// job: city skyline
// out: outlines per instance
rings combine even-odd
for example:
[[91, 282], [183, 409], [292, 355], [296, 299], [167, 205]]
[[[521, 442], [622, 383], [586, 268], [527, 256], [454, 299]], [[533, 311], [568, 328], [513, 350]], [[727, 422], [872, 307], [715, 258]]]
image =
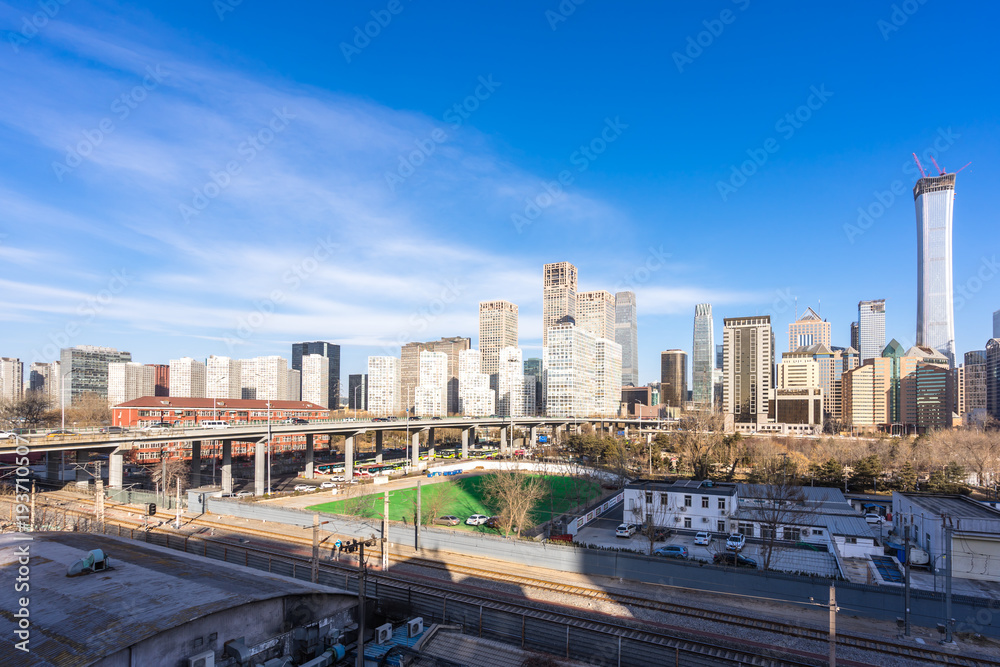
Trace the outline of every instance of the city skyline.
[[[304, 57], [298, 49], [340, 57], [334, 45], [371, 17], [351, 7], [320, 8], [287, 53], [243, 38], [222, 53], [231, 30], [288, 29], [258, 8], [242, 6], [221, 22], [214, 13], [168, 8], [155, 20], [137, 10], [78, 7], [18, 46], [0, 67], [7, 92], [20, 103], [0, 111], [13, 157], [4, 168], [7, 223], [0, 231], [5, 355], [26, 363], [55, 361], [60, 348], [88, 344], [127, 350], [141, 363], [163, 363], [173, 358], [285, 356], [292, 342], [323, 339], [342, 346], [341, 381], [405, 342], [475, 335], [478, 302], [502, 298], [518, 304], [524, 356], [541, 357], [542, 307], [537, 288], [539, 266], [566, 259], [580, 268], [578, 291], [635, 291], [638, 309], [640, 385], [656, 380], [659, 352], [690, 341], [690, 311], [697, 303], [711, 303], [718, 318], [769, 314], [775, 331], [784, 331], [797, 306], [811, 306], [833, 325], [833, 345], [845, 346], [854, 303], [874, 296], [887, 299], [886, 337], [916, 340], [916, 245], [908, 191], [920, 176], [910, 152], [953, 171], [965, 164], [954, 209], [955, 351], [982, 349], [1000, 299], [990, 185], [999, 133], [988, 95], [973, 72], [924, 63], [950, 81], [950, 95], [913, 113], [908, 83], [882, 73], [909, 68], [916, 46], [942, 34], [965, 34], [969, 57], [994, 61], [984, 24], [931, 4], [889, 36], [877, 29], [884, 7], [851, 8], [819, 33], [780, 34], [774, 52], [793, 47], [801, 56], [780, 78], [760, 78], [776, 63], [752, 38], [774, 24], [777, 8], [748, 8], [695, 62], [679, 64], [675, 57], [710, 18], [702, 7], [653, 8], [643, 21], [613, 8], [587, 8], [553, 29], [539, 8], [515, 3], [497, 15], [484, 8], [406, 13], [418, 25], [442, 20], [458, 32], [432, 45], [401, 20], [350, 62]], [[781, 259], [765, 271], [749, 272], [726, 260], [728, 246], [704, 241], [708, 228], [749, 254]], [[554, 82], [533, 64], [567, 50], [574, 63]], [[527, 37], [532, 57], [493, 57], [513, 34]], [[499, 32], [471, 45], [457, 28], [488, 19]], [[35, 6], [17, 3], [0, 16], [13, 35]], [[643, 38], [665, 45], [663, 61], [634, 58]], [[584, 44], [607, 39], [615, 55], [595, 62]], [[462, 65], [442, 71], [432, 59], [459, 50], [467, 54]], [[733, 118], [720, 116], [737, 94], [756, 102]], [[835, 55], [846, 34], [857, 50], [850, 60]], [[814, 25], [818, 9], [801, 8], [803, 25]], [[531, 106], [538, 122], [525, 123], [518, 110]], [[663, 103], [679, 96], [695, 100], [682, 107]], [[770, 134], [779, 149], [760, 152]], [[434, 152], [410, 160], [420, 145]], [[278, 70], [259, 66], [278, 57]]]

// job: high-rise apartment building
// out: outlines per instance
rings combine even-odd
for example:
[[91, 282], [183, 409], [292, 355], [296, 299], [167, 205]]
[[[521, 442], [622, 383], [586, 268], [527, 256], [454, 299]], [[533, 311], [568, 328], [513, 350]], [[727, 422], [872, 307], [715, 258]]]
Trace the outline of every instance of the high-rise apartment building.
[[859, 352], [861, 364], [869, 359], [876, 358], [880, 356], [885, 346], [885, 299], [860, 301], [858, 305], [858, 346], [854, 346]]
[[289, 374], [288, 361], [284, 358], [276, 355], [240, 360], [242, 398], [250, 400], [287, 400], [289, 394], [288, 385]]
[[595, 344], [595, 363], [596, 385], [594, 413], [599, 416], [610, 417], [618, 415], [622, 396], [622, 349], [620, 344], [608, 339], [596, 339]]
[[[298, 400], [314, 403], [328, 409], [338, 409], [339, 405], [331, 405], [327, 402], [337, 394], [329, 391], [331, 359], [327, 356], [319, 354], [304, 354], [300, 360], [300, 379], [301, 395]], [[338, 362], [339, 360], [339, 345], [338, 347]], [[294, 384], [290, 382], [290, 387]]]
[[522, 351], [516, 347], [505, 347], [500, 352], [500, 363], [498, 371], [498, 390], [497, 401], [498, 415], [503, 416], [520, 417], [526, 415], [524, 389], [525, 384]]
[[603, 290], [580, 292], [576, 294], [576, 311], [575, 320], [577, 325], [591, 332], [598, 338], [614, 340], [616, 335], [616, 310], [615, 299], [610, 292]]
[[684, 351], [677, 349], [661, 352], [660, 404], [665, 406], [669, 409], [678, 409], [682, 408], [687, 399], [687, 389], [686, 376], [687, 356]]
[[986, 390], [987, 370], [987, 355], [986, 350], [965, 352], [962, 377], [962, 397], [958, 411], [960, 415], [974, 414], [985, 415], [987, 406], [987, 394]]
[[470, 349], [460, 352], [459, 358], [459, 393], [460, 401], [459, 412], [464, 415], [473, 416], [483, 416], [496, 414], [495, 392], [490, 388], [490, 375], [481, 372], [481, 355], [479, 349]]
[[146, 364], [153, 369], [154, 377], [154, 392], [153, 396], [169, 396], [169, 364]]
[[23, 363], [17, 358], [12, 358], [2, 357], [0, 360], [0, 399], [5, 399], [11, 401], [17, 401], [22, 398], [24, 385], [23, 376]]
[[302, 396], [302, 372], [295, 369], [287, 369], [286, 400], [295, 401], [300, 401]]
[[219, 399], [242, 399], [242, 380], [241, 361], [227, 357], [211, 355], [206, 362], [206, 398]]
[[153, 396], [155, 392], [155, 371], [152, 366], [131, 362], [113, 362], [108, 364], [108, 401], [113, 406], [139, 398]]
[[993, 338], [1000, 338], [1000, 310], [998, 310], [993, 313]]
[[388, 356], [369, 356], [368, 361], [368, 411], [376, 416], [392, 416], [401, 410], [402, 402], [400, 398], [400, 381], [399, 358]]
[[416, 388], [420, 381], [420, 356], [423, 351], [444, 353], [447, 358], [447, 371], [448, 375], [446, 384], [447, 396], [446, 413], [453, 413], [458, 411], [458, 362], [460, 352], [471, 347], [471, 339], [462, 337], [451, 337], [429, 342], [412, 342], [402, 346], [400, 361], [402, 409], [413, 409], [415, 405]]
[[[340, 345], [324, 341], [312, 341], [292, 344], [292, 369], [302, 371], [302, 357], [310, 355], [319, 355], [328, 359], [327, 397], [322, 401], [314, 401], [332, 410], [340, 409], [341, 385], [340, 387], [341, 355]], [[306, 391], [303, 386], [301, 394], [305, 395]], [[304, 372], [300, 377], [304, 380]]]
[[703, 408], [711, 408], [713, 404], [713, 377], [714, 361], [713, 357], [714, 345], [714, 323], [711, 304], [697, 304], [695, 310], [692, 356], [692, 402]]
[[878, 357], [869, 360], [856, 368], [844, 373], [842, 380], [843, 419], [847, 424], [856, 428], [872, 430], [889, 422], [890, 416], [890, 396], [892, 385], [891, 359]]
[[831, 327], [830, 323], [822, 319], [810, 306], [796, 321], [789, 324], [788, 337], [788, 351], [794, 351], [801, 347], [820, 344], [829, 348], [831, 344]]
[[367, 390], [368, 384], [368, 378], [367, 374], [351, 374], [349, 377], [349, 394], [348, 398], [350, 410], [368, 410]]
[[423, 417], [446, 416], [448, 408], [448, 369], [449, 361], [447, 353], [424, 350], [419, 353], [419, 365], [418, 382], [415, 388], [415, 411], [417, 416]]
[[498, 388], [499, 351], [506, 347], [518, 347], [518, 306], [503, 300], [479, 302], [479, 337], [478, 341], [481, 361], [481, 372], [490, 376], [491, 387], [495, 392]]
[[595, 410], [595, 398], [597, 394], [596, 339], [593, 334], [570, 323], [564, 323], [549, 327], [547, 334], [547, 345], [543, 347], [543, 379], [546, 415], [550, 417], [583, 417], [591, 415]]
[[35, 362], [30, 365], [29, 374], [29, 390], [37, 392], [42, 392], [51, 402], [53, 406], [59, 405], [61, 399], [60, 384], [61, 378], [60, 369], [61, 365], [59, 361], [48, 363]]
[[1000, 420], [1000, 337], [988, 340], [986, 347], [986, 380], [987, 412], [989, 416], [996, 420]]
[[859, 322], [852, 322], [850, 326], [850, 346], [856, 350], [860, 350], [860, 341]]
[[952, 251], [952, 222], [956, 175], [952, 173], [933, 177], [924, 177], [919, 179], [913, 189], [916, 213], [917, 231], [917, 307], [916, 344], [930, 347], [939, 351], [945, 355], [951, 368], [955, 366], [955, 350]]
[[131, 361], [131, 354], [113, 348], [85, 345], [69, 348], [63, 348], [60, 353], [61, 379], [60, 385], [67, 406], [71, 405], [86, 393], [92, 393], [103, 399], [107, 399], [108, 364], [114, 362], [124, 362]]
[[732, 415], [735, 423], [766, 423], [768, 418], [768, 404], [771, 394], [775, 355], [774, 338], [769, 315], [739, 318], [725, 318], [723, 333], [724, 359], [724, 406], [726, 415]]
[[[818, 377], [816, 386], [822, 389], [823, 411], [825, 416], [838, 420], [842, 418], [842, 390], [841, 383], [843, 371], [857, 367], [857, 353], [853, 349], [831, 348], [823, 344], [807, 345], [782, 355], [782, 363], [800, 363], [813, 362], [817, 365]], [[781, 387], [782, 378], [778, 377], [776, 386]], [[779, 376], [781, 372], [779, 363]]]
[[614, 339], [622, 348], [622, 386], [638, 386], [639, 379], [638, 370], [637, 313], [635, 292], [630, 291], [624, 291], [615, 293], [615, 334]]
[[577, 268], [569, 262], [544, 264], [543, 273], [543, 347], [548, 345], [548, 335], [550, 328], [557, 325], [563, 317], [573, 317], [575, 322], [576, 313]]
[[169, 396], [179, 398], [206, 398], [206, 389], [207, 377], [206, 364], [189, 357], [185, 357], [177, 360], [170, 360], [169, 365]]
[[543, 367], [541, 358], [529, 358], [524, 360], [524, 374], [526, 381], [530, 377], [534, 379], [535, 383], [532, 400], [533, 408], [532, 414], [536, 414], [543, 404], [542, 394], [541, 396], [542, 386]]

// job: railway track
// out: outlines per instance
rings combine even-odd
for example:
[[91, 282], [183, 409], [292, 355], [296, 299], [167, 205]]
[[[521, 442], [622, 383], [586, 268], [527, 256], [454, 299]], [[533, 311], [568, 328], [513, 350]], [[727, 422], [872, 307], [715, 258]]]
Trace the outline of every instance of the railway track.
[[[678, 614], [703, 620], [820, 642], [828, 642], [828, 631], [801, 625], [791, 626], [779, 622], [728, 612], [721, 612], [672, 602], [660, 601], [625, 593], [556, 582], [457, 564], [436, 561], [390, 552], [389, 557], [393, 562], [467, 576], [471, 578], [514, 585], [522, 589], [527, 588], [552, 593], [568, 595], [592, 601], [603, 602], [671, 614]], [[932, 663], [973, 667], [1000, 667], [1000, 662], [962, 656], [917, 646], [838, 632], [836, 645]], [[249, 535], [274, 543], [291, 543], [311, 549], [311, 537], [288, 536], [247, 527], [220, 525], [216, 522], [199, 519], [186, 519], [185, 524]], [[308, 562], [306, 557], [285, 554], [255, 547], [230, 545], [237, 548], [269, 554], [269, 558], [283, 556]], [[79, 497], [60, 492], [47, 495], [71, 502], [80, 502]], [[354, 568], [341, 564], [323, 563], [324, 568], [350, 572]], [[380, 574], [372, 577], [398, 584], [413, 582]], [[135, 512], [130, 506], [105, 502], [106, 508]], [[195, 535], [190, 538], [212, 541], [206, 537]], [[89, 512], [79, 512], [92, 520], [94, 515]], [[115, 520], [106, 522], [127, 524], [127, 521]], [[131, 530], [143, 527], [137, 523]]]

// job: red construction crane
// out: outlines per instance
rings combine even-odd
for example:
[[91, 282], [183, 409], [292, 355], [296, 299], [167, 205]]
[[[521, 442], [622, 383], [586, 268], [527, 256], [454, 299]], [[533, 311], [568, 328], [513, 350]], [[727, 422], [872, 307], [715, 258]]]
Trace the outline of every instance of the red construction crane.
[[922, 177], [926, 177], [927, 176], [925, 171], [915, 153], [912, 153], [914, 159], [922, 175]]
[[939, 171], [939, 175], [943, 175], [946, 173], [943, 169], [939, 167], [936, 161], [933, 157], [934, 156], [930, 156], [930, 158], [935, 167]]
[[971, 162], [969, 162], [961, 168], [955, 172], [956, 174], [964, 169], [970, 165], [971, 165]]

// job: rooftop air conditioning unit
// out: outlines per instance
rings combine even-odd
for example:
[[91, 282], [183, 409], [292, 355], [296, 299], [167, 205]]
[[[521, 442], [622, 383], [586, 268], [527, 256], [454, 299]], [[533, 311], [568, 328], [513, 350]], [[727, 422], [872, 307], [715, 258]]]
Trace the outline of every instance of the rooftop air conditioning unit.
[[412, 639], [423, 632], [423, 621], [422, 617], [416, 617], [407, 622], [407, 636]]
[[392, 623], [386, 623], [386, 624], [379, 626], [375, 629], [375, 643], [382, 645], [387, 643], [391, 639], [393, 632]]
[[187, 667], [214, 667], [215, 663], [215, 654], [213, 650], [208, 650], [189, 657], [186, 662]]

